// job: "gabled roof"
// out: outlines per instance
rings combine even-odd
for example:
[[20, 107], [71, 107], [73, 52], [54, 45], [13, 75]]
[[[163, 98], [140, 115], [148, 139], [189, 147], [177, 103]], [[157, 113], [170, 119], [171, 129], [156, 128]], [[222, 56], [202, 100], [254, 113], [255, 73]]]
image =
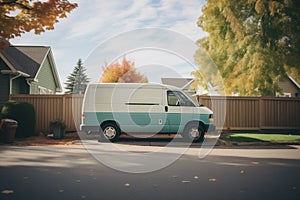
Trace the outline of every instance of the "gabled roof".
[[0, 56], [3, 60], [8, 66], [13, 73], [18, 73], [25, 77], [30, 78], [34, 80], [37, 76], [40, 69], [45, 60], [49, 55], [49, 58], [57, 87], [57, 91], [61, 91], [61, 86], [56, 69], [50, 46], [15, 46], [11, 45], [4, 50], [0, 51]]
[[288, 77], [295, 86], [299, 89], [300, 89], [300, 86], [298, 82], [297, 84], [297, 81], [290, 76], [288, 74]]
[[5, 49], [6, 50], [0, 52], [1, 56], [6, 63], [11, 69], [13, 71], [19, 71], [29, 75], [31, 79], [32, 78], [35, 78], [40, 67], [48, 53], [50, 49], [50, 47], [38, 46], [9, 46], [9, 47]]
[[189, 88], [191, 83], [192, 83], [194, 79], [192, 78], [161, 78], [162, 84], [170, 85], [175, 86], [182, 89], [187, 90], [191, 89]]

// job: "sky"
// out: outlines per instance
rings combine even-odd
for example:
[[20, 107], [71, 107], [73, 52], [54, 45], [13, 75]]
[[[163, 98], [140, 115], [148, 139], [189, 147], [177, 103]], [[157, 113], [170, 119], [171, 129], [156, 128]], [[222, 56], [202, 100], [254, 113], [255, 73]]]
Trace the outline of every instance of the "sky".
[[102, 67], [110, 63], [120, 60], [124, 54], [127, 59], [134, 61], [137, 70], [146, 76], [150, 82], [160, 82], [160, 78], [165, 77], [191, 77], [190, 73], [197, 68], [192, 62], [193, 53], [198, 48], [194, 45], [197, 40], [207, 35], [197, 25], [197, 20], [200, 15], [204, 0], [125, 0], [127, 1], [115, 0], [106, 1], [102, 0], [69, 0], [78, 3], [78, 8], [69, 14], [67, 18], [61, 20], [55, 26], [54, 30], [45, 32], [40, 35], [36, 35], [30, 32], [9, 41], [15, 45], [43, 45], [52, 47], [51, 48], [63, 88], [67, 77], [73, 70], [79, 58], [83, 60], [83, 64], [87, 69], [87, 74], [92, 83], [99, 81], [102, 71]]

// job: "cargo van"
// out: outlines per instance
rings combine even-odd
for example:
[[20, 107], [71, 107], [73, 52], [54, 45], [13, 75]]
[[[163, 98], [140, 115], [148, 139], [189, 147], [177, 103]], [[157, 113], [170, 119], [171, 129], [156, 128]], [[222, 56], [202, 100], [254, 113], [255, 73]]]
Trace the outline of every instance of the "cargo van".
[[147, 83], [143, 84], [135, 83], [100, 83], [98, 84], [89, 84], [85, 93], [82, 109], [82, 123], [80, 126], [81, 131], [90, 132], [99, 132], [102, 140], [116, 141], [122, 133], [149, 133], [154, 134], [162, 133], [175, 134], [180, 133], [186, 139], [193, 142], [199, 142], [203, 141], [205, 132], [215, 131], [213, 119], [213, 112], [205, 106], [201, 106], [195, 101], [178, 88], [168, 85]]

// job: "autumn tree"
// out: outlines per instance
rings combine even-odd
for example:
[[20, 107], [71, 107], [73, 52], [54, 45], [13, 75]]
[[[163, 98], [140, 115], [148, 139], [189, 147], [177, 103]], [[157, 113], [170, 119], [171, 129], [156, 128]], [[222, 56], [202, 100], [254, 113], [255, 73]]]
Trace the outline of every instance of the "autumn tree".
[[103, 67], [103, 71], [102, 75], [100, 79], [100, 82], [105, 83], [114, 82], [133, 83], [146, 83], [148, 82], [148, 78], [136, 71], [135, 64], [133, 61], [127, 60], [125, 56], [124, 56], [121, 63], [117, 62], [111, 64]]
[[71, 94], [84, 94], [85, 91], [88, 83], [89, 81], [89, 79], [86, 74], [86, 68], [84, 67], [81, 59], [79, 59], [77, 63], [77, 66], [74, 67], [73, 71], [67, 78], [66, 85], [65, 89], [68, 90], [64, 93]]
[[67, 13], [69, 13], [78, 6], [76, 3], [71, 3], [67, 0], [49, 0], [45, 1], [39, 0], [0, 0], [0, 37], [7, 39], [10, 39], [20, 35], [26, 32], [29, 32], [33, 30], [35, 34], [39, 34], [48, 30], [54, 29], [54, 24], [58, 22], [58, 19], [67, 17]]
[[[201, 67], [200, 71], [209, 80], [214, 81], [214, 76], [219, 72], [224, 80], [225, 89], [227, 94], [234, 92], [244, 95], [274, 95], [276, 91], [280, 91], [277, 83], [287, 78], [287, 73], [293, 76], [296, 80], [300, 81], [300, 0], [249, 0], [245, 1], [235, 0], [228, 1], [224, 0], [208, 0], [202, 10], [202, 14], [197, 21], [198, 26], [208, 33], [208, 37], [202, 38], [196, 42], [201, 46], [195, 55], [195, 59]], [[206, 65], [207, 61], [205, 57], [205, 52], [209, 53], [217, 67], [218, 72], [204, 73], [209, 71], [211, 65]], [[197, 77], [200, 73], [194, 72]]]

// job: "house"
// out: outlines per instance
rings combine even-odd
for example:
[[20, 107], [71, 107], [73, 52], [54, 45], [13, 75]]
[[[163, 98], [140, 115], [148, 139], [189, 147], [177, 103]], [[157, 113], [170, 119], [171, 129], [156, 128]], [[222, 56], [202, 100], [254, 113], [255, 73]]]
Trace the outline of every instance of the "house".
[[193, 83], [194, 79], [192, 78], [161, 78], [162, 85], [163, 84], [174, 86], [179, 88], [185, 92], [189, 94], [193, 95], [197, 92], [193, 89], [191, 89], [190, 85]]
[[288, 74], [288, 79], [284, 81], [278, 83], [278, 85], [282, 90], [282, 92], [281, 93], [277, 92], [276, 95], [276, 96], [285, 97], [300, 97], [300, 84], [294, 79], [290, 76]]
[[208, 82], [207, 85], [207, 89], [200, 85], [198, 85], [197, 91], [193, 89], [190, 87], [194, 80], [193, 78], [161, 78], [163, 84], [165, 84], [175, 86], [182, 89], [185, 92], [193, 96], [201, 96], [205, 95], [214, 96], [219, 96], [219, 88], [218, 86], [214, 86], [212, 83]]
[[50, 47], [46, 46], [14, 46], [10, 45], [10, 46], [0, 51], [0, 106], [9, 99], [9, 94], [55, 94], [62, 91], [62, 89], [59, 78], [56, 68], [52, 52]]

